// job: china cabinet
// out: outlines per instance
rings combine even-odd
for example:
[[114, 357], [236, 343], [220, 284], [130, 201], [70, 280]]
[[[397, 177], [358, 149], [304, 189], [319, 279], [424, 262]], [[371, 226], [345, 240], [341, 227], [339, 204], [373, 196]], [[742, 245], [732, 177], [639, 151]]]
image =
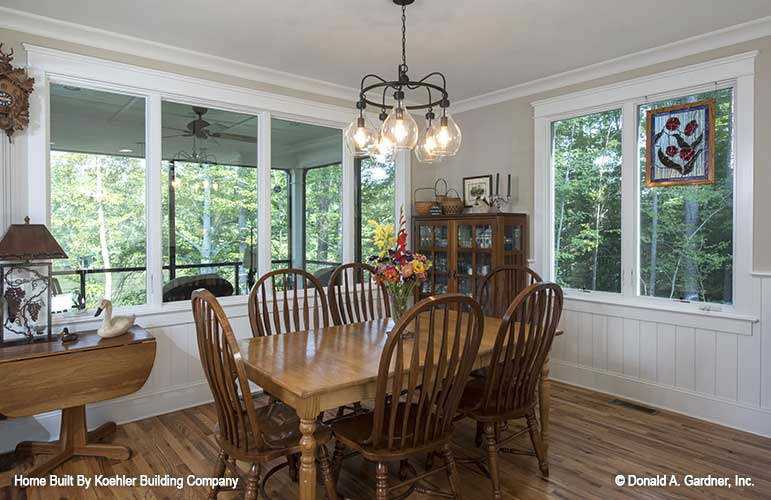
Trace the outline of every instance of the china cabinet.
[[527, 216], [523, 214], [501, 213], [490, 214], [469, 214], [450, 216], [421, 216], [413, 218], [413, 248], [433, 261], [434, 265], [420, 291], [420, 298], [437, 294], [457, 292], [472, 295], [482, 278], [499, 265], [527, 265]]

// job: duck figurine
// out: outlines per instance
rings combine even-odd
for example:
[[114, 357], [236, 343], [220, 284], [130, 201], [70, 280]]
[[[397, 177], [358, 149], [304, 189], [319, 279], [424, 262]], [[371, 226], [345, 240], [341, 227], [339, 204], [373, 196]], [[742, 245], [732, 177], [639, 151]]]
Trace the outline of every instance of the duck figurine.
[[104, 316], [102, 324], [97, 330], [97, 334], [103, 338], [113, 338], [124, 334], [134, 325], [136, 316], [135, 315], [125, 316], [112, 316], [112, 305], [111, 300], [103, 299], [99, 304], [94, 317], [98, 317], [104, 310]]

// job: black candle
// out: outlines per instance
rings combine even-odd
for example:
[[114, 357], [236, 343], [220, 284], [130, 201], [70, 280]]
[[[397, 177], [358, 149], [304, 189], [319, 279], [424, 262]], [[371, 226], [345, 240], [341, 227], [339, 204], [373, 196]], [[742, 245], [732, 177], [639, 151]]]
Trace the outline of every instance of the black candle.
[[499, 196], [499, 180], [500, 174], [498, 173], [496, 173], [496, 186], [495, 195], [498, 196]]
[[508, 174], [507, 185], [507, 196], [510, 197], [511, 195], [511, 174]]

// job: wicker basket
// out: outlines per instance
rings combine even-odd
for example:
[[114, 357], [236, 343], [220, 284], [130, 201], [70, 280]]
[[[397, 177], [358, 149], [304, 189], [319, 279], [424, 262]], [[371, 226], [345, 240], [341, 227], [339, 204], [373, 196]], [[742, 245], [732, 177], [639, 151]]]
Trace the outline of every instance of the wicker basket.
[[[447, 197], [448, 186], [446, 180], [440, 177], [435, 183], [434, 188], [434, 192], [435, 198], [437, 203], [441, 205], [441, 203], [445, 201]], [[444, 194], [439, 194], [438, 186], [440, 182], [444, 183]]]
[[424, 191], [428, 190], [433, 191], [435, 189], [426, 187], [427, 188], [419, 188], [414, 191], [413, 196], [414, 203], [415, 207], [415, 212], [420, 216], [426, 216], [431, 215], [431, 208], [437, 204], [437, 202], [433, 200], [429, 201], [417, 201], [417, 191]]
[[[456, 190], [451, 188], [447, 192], [447, 196], [441, 204], [444, 212], [447, 215], [458, 215], [462, 213], [464, 209], [464, 204], [459, 194]], [[455, 193], [454, 197], [450, 196], [451, 191]]]

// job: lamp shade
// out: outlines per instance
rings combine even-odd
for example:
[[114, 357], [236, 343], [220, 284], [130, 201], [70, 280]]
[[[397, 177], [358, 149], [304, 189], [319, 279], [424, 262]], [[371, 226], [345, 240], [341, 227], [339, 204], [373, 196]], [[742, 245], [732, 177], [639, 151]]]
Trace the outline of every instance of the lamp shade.
[[29, 217], [25, 217], [25, 224], [12, 224], [0, 241], [0, 260], [38, 260], [68, 258], [65, 252], [54, 238], [45, 225], [41, 224], [29, 224]]

